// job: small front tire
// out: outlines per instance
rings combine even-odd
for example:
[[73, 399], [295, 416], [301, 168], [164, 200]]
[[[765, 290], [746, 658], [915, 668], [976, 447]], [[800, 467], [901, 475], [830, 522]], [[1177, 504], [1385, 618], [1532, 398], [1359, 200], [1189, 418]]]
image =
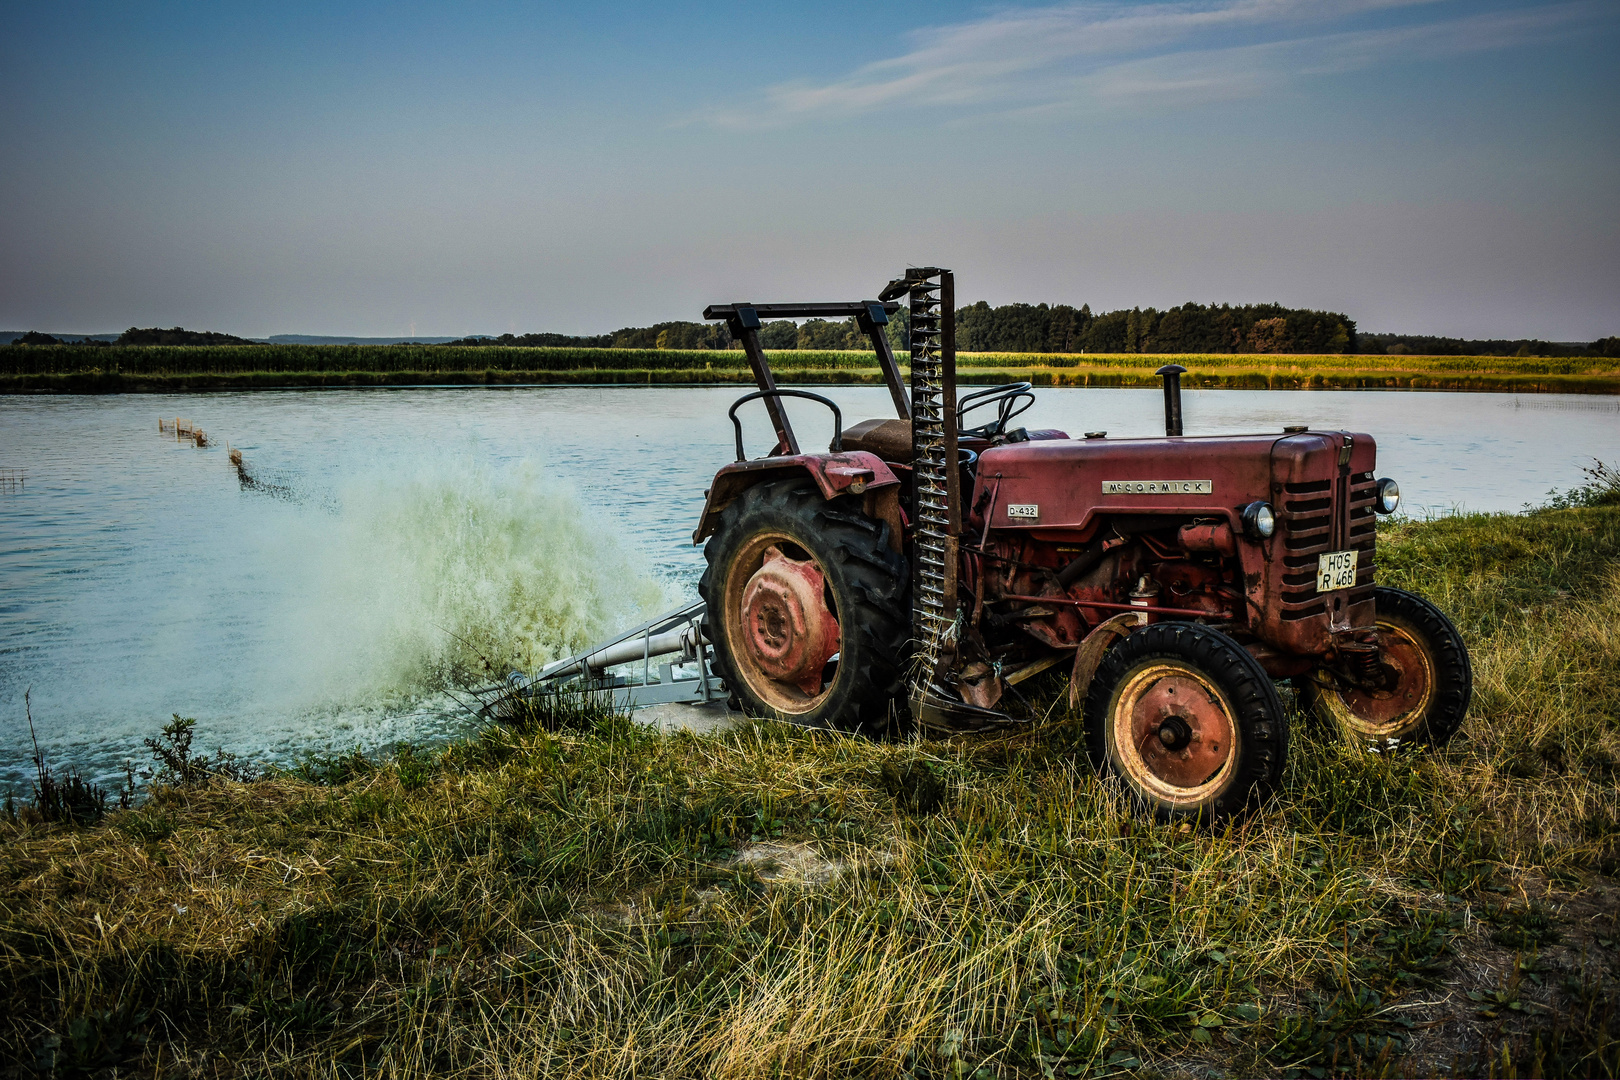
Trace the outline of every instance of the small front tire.
[[1269, 676], [1249, 652], [1222, 631], [1195, 623], [1160, 623], [1130, 633], [1107, 653], [1090, 685], [1085, 708], [1088, 749], [1099, 774], [1119, 781], [1138, 810], [1161, 821], [1195, 819], [1212, 824], [1250, 810], [1265, 800], [1281, 781], [1288, 739], [1287, 719]]
[[1454, 625], [1436, 606], [1421, 596], [1396, 588], [1378, 587], [1375, 592], [1376, 618], [1387, 685], [1373, 690], [1349, 685], [1322, 668], [1297, 681], [1303, 703], [1322, 722], [1360, 744], [1381, 749], [1407, 744], [1444, 745], [1460, 727], [1471, 701], [1472, 673], [1467, 649]]

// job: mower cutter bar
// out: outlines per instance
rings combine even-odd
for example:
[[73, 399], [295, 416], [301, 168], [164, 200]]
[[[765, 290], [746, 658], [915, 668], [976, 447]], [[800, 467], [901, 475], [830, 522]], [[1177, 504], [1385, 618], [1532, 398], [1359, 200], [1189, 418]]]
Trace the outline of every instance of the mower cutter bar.
[[[728, 691], [723, 681], [713, 673], [703, 623], [707, 605], [698, 600], [623, 632], [580, 653], [548, 664], [534, 675], [513, 671], [499, 689], [503, 698], [534, 699], [550, 695], [610, 695], [614, 709], [635, 709], [665, 703], [705, 704], [726, 699]], [[677, 677], [675, 667], [696, 663], [696, 677]], [[626, 673], [612, 674], [608, 668], [629, 667]]]

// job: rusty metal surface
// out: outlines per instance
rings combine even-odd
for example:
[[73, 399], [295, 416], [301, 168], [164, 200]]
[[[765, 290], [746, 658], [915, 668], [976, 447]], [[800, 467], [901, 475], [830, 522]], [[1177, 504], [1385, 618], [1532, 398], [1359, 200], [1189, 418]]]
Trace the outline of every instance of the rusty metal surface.
[[1405, 628], [1389, 623], [1379, 623], [1383, 685], [1367, 687], [1345, 686], [1337, 691], [1352, 725], [1359, 734], [1373, 738], [1390, 737], [1406, 733], [1428, 709], [1434, 692], [1435, 674], [1424, 649]]
[[1239, 733], [1230, 708], [1221, 693], [1197, 671], [1181, 663], [1166, 661], [1139, 666], [1126, 678], [1115, 694], [1107, 728], [1111, 758], [1133, 786], [1155, 799], [1172, 806], [1199, 805], [1225, 784], [1237, 759]]
[[1229, 523], [1222, 521], [1213, 523], [1199, 522], [1182, 526], [1178, 532], [1178, 543], [1184, 550], [1195, 552], [1212, 552], [1229, 556], [1235, 555], [1237, 551], [1237, 540]]
[[730, 463], [719, 470], [706, 496], [705, 505], [693, 538], [693, 544], [701, 544], [714, 530], [719, 513], [748, 488], [765, 481], [787, 475], [803, 474], [814, 480], [824, 497], [830, 499], [842, 494], [863, 494], [899, 484], [899, 480], [885, 462], [875, 454], [862, 451], [846, 451], [836, 454], [802, 454]]
[[1212, 612], [1205, 609], [1170, 607], [1155, 604], [1108, 602], [1078, 599], [1069, 597], [1045, 595], [1040, 596], [1004, 593], [998, 596], [998, 600], [1017, 601], [1041, 604], [1057, 604], [1099, 610], [1122, 610], [1145, 614], [1179, 616], [1189, 618], [1206, 618], [1217, 614], [1230, 619], [1230, 612]]
[[[1165, 574], [1174, 561], [1199, 552], [1223, 557], [1222, 570], [1189, 564], [1164, 580], [1171, 593], [1160, 603], [1178, 617], [1230, 619], [1280, 653], [1331, 658], [1345, 630], [1373, 624], [1375, 439], [1362, 433], [1307, 432], [1270, 435], [1028, 442], [988, 448], [980, 456], [974, 503], [986, 551], [1057, 570], [1091, 545], [1115, 543], [1110, 532], [1129, 522], [1116, 570], [1093, 569], [1050, 601], [1086, 601], [1080, 607], [1100, 612], [1125, 600], [1123, 581], [1133, 573]], [[1321, 552], [1357, 550], [1358, 574], [1356, 586], [1329, 595], [1315, 591], [1315, 567]], [[985, 594], [990, 601], [1044, 593], [1039, 575], [994, 572]], [[1257, 499], [1274, 505], [1278, 525], [1271, 539], [1243, 535], [1242, 509]], [[1077, 641], [1055, 623], [1049, 632], [1030, 628], [1054, 645]], [[1209, 480], [1209, 494], [1187, 491], [1187, 479]], [[1119, 481], [1142, 481], [1142, 490], [1122, 490]], [[1170, 529], [1173, 540], [1152, 539]]]
[[774, 545], [765, 550], [762, 564], [747, 583], [741, 603], [743, 638], [749, 655], [759, 670], [772, 679], [793, 684], [809, 696], [820, 693], [824, 666], [839, 649], [839, 624], [824, 601], [825, 579], [813, 560], [793, 560]]
[[1179, 788], [1195, 789], [1209, 781], [1229, 759], [1234, 741], [1234, 726], [1219, 699], [1190, 673], [1164, 672], [1142, 687], [1137, 695], [1120, 705], [1129, 717], [1132, 742], [1148, 771], [1160, 780]]
[[837, 650], [841, 628], [825, 605], [823, 589], [817, 587], [823, 571], [812, 561], [786, 557], [785, 552], [808, 555], [809, 536], [796, 536], [789, 530], [766, 530], [750, 535], [724, 567], [719, 602], [707, 612], [714, 635], [722, 639], [733, 664], [734, 691], [744, 687], [759, 701], [788, 721], [813, 711], [828, 692], [822, 681], [827, 659]]
[[1069, 702], [1071, 708], [1078, 708], [1086, 695], [1097, 670], [1108, 650], [1117, 641], [1135, 630], [1142, 622], [1142, 616], [1136, 613], [1126, 612], [1107, 619], [1094, 628], [1081, 643], [1075, 654], [1071, 675]]

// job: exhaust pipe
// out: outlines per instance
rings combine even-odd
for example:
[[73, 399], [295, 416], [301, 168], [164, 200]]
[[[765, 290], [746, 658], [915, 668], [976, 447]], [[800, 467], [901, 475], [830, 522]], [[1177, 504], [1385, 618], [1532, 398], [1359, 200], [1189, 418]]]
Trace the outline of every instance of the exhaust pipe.
[[1176, 364], [1166, 364], [1154, 373], [1164, 378], [1164, 387], [1166, 436], [1181, 436], [1183, 432], [1182, 414], [1180, 390], [1180, 376], [1188, 369]]

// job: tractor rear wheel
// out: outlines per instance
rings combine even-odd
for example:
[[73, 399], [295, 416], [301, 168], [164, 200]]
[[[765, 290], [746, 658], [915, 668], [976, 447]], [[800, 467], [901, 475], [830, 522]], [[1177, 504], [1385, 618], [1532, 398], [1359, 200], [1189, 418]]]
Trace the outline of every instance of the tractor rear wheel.
[[1118, 780], [1137, 809], [1162, 821], [1194, 818], [1211, 824], [1257, 806], [1281, 782], [1289, 728], [1274, 684], [1253, 656], [1227, 634], [1200, 624], [1171, 622], [1145, 627], [1122, 639], [1109, 650], [1090, 685], [1085, 709], [1088, 749], [1099, 774]]
[[1393, 588], [1379, 586], [1375, 591], [1376, 622], [1379, 632], [1384, 683], [1379, 687], [1351, 686], [1322, 669], [1296, 680], [1303, 704], [1324, 722], [1361, 745], [1384, 748], [1410, 743], [1439, 746], [1448, 741], [1464, 720], [1471, 698], [1472, 674], [1467, 649], [1454, 625], [1437, 607], [1419, 595]]
[[714, 647], [714, 666], [750, 715], [776, 717], [807, 726], [834, 727], [878, 733], [887, 730], [901, 689], [904, 648], [909, 635], [909, 577], [906, 560], [890, 547], [890, 524], [864, 516], [856, 499], [827, 500], [809, 480], [795, 479], [761, 484], [748, 490], [722, 512], [717, 530], [705, 546], [707, 566], [698, 588], [707, 605], [708, 636]]

